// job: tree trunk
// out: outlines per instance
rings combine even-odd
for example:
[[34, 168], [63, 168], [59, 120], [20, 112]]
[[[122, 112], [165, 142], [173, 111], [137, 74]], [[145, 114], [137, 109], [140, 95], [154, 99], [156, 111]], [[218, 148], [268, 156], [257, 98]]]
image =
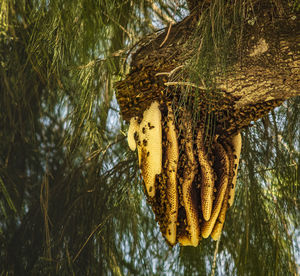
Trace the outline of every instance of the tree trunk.
[[[244, 121], [239, 117], [248, 117], [255, 121], [267, 113], [272, 108], [279, 105], [282, 101], [300, 94], [300, 27], [298, 15], [292, 12], [283, 11], [279, 6], [275, 15], [269, 6], [263, 8], [258, 4], [256, 16], [245, 21], [240, 32], [241, 36], [238, 42], [232, 42], [232, 48], [236, 47], [237, 56], [231, 60], [231, 65], [227, 67], [225, 74], [218, 74], [214, 85], [218, 100], [214, 99], [218, 107], [222, 106], [222, 111], [229, 110], [234, 116], [235, 121]], [[198, 89], [203, 92], [203, 98], [208, 97], [204, 90], [208, 88], [198, 83], [192, 83], [186, 75], [181, 76], [174, 81], [174, 75], [178, 76], [187, 60], [193, 57], [193, 32], [196, 28], [200, 11], [196, 11], [179, 23], [166, 29], [162, 32], [154, 34], [142, 40], [132, 58], [130, 72], [125, 79], [117, 84], [117, 96], [123, 117], [127, 121], [134, 116], [141, 116], [142, 112], [155, 100], [161, 100], [165, 98], [172, 99], [179, 90], [186, 91], [187, 88]], [[244, 127], [251, 122], [247, 120], [238, 127]], [[255, 105], [256, 115], [251, 114]], [[206, 103], [211, 103], [206, 99]]]

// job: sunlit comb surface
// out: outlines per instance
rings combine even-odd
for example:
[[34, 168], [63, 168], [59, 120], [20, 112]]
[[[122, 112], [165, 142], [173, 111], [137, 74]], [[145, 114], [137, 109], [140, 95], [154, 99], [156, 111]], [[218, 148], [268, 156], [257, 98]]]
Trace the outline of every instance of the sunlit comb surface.
[[241, 147], [241, 133], [236, 133], [224, 139], [220, 138], [219, 135], [213, 135], [212, 140], [206, 139], [204, 123], [195, 123], [189, 110], [182, 108], [178, 111], [170, 102], [164, 103], [155, 101], [143, 112], [143, 116], [131, 118], [128, 133], [128, 143], [131, 150], [138, 149], [138, 158], [148, 200], [156, 216], [160, 229], [168, 244], [172, 246], [178, 243], [183, 246], [198, 246], [201, 239], [211, 237], [215, 240], [219, 239], [224, 225], [227, 208], [233, 204], [234, 193]]

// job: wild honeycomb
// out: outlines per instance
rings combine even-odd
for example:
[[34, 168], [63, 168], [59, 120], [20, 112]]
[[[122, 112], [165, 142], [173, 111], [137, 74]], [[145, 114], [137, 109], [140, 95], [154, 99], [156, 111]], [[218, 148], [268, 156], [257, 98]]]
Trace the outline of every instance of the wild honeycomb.
[[[149, 115], [149, 110], [154, 110], [152, 105], [144, 112], [143, 117], [132, 119], [128, 135], [135, 137], [138, 150], [139, 160], [145, 187], [145, 192], [158, 222], [162, 233], [168, 243], [172, 246], [178, 242], [182, 245], [197, 246], [202, 236], [206, 238], [213, 233], [214, 237], [218, 237], [225, 221], [225, 214], [227, 209], [224, 205], [225, 199], [227, 203], [229, 194], [234, 186], [232, 182], [236, 173], [239, 156], [234, 156], [240, 152], [240, 134], [233, 135], [225, 140], [219, 139], [219, 135], [215, 135], [208, 150], [207, 143], [204, 139], [205, 128], [203, 122], [193, 127], [192, 117], [189, 110], [182, 108], [175, 117], [171, 102], [161, 103], [154, 102], [156, 110]], [[154, 128], [162, 130], [157, 135], [151, 136], [147, 135], [153, 123]], [[155, 143], [155, 147], [147, 145], [149, 141]], [[153, 154], [157, 148], [161, 148], [161, 152]], [[161, 168], [155, 174], [153, 168]], [[150, 176], [154, 183], [150, 185]], [[149, 156], [156, 156], [151, 160]], [[146, 139], [147, 143], [142, 142]]]

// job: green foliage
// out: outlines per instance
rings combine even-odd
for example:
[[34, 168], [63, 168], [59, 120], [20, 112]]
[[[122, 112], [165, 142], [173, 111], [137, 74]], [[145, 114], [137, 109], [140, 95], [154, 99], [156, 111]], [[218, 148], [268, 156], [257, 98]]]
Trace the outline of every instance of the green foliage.
[[[299, 211], [298, 207], [300, 195], [299, 190], [299, 170], [298, 166], [299, 158], [299, 136], [300, 132], [299, 125], [299, 116], [297, 112], [299, 105], [299, 97], [294, 100], [287, 101], [274, 112], [264, 118], [244, 133], [242, 159], [240, 176], [238, 181], [239, 187], [233, 210], [229, 213], [229, 217], [226, 222], [228, 231], [223, 237], [223, 243], [230, 252], [235, 262], [237, 275], [267, 275], [271, 274], [282, 275], [286, 273], [297, 275], [296, 256], [299, 251], [297, 240], [299, 225]], [[237, 244], [231, 241], [241, 241]]]
[[[162, 238], [152, 213], [145, 200], [141, 186], [135, 153], [129, 152], [125, 134], [127, 126], [120, 120], [118, 106], [115, 99], [113, 85], [129, 68], [125, 53], [145, 34], [151, 32], [155, 21], [158, 27], [166, 23], [162, 15], [156, 13], [150, 1], [123, 1], [53, 0], [47, 1], [3, 0], [0, 5], [0, 225], [0, 270], [2, 274], [27, 275], [41, 274], [74, 275], [160, 275], [168, 273], [175, 275], [209, 274], [212, 267], [216, 244], [204, 239], [198, 248], [169, 248]], [[229, 212], [217, 259], [217, 272], [224, 271], [239, 275], [279, 274], [287, 271], [294, 274], [296, 258], [299, 251], [296, 241], [299, 229], [299, 98], [287, 102], [244, 134], [244, 149], [235, 205]], [[184, 3], [169, 1], [155, 1], [164, 14], [180, 20], [186, 12]], [[209, 66], [208, 59], [213, 59], [215, 55], [209, 55], [204, 66], [204, 72]], [[221, 40], [211, 36], [205, 47], [210, 50], [212, 39]], [[215, 16], [220, 23], [222, 19], [216, 9]], [[222, 52], [220, 48], [216, 48], [218, 54]]]

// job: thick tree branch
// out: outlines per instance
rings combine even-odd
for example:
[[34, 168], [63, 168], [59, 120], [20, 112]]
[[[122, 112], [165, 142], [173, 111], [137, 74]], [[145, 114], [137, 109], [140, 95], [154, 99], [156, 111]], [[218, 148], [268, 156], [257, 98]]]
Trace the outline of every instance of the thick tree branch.
[[[205, 109], [205, 105], [209, 106], [213, 103], [216, 115], [222, 117], [220, 124], [225, 121], [230, 122], [225, 127], [229, 132], [248, 126], [252, 120], [257, 120], [278, 105], [284, 100], [299, 95], [300, 79], [300, 25], [295, 14], [291, 13], [276, 17], [270, 13], [270, 7], [260, 7], [261, 2], [256, 2], [259, 14], [243, 23], [240, 40], [232, 43], [233, 57], [229, 62], [226, 72], [217, 74], [215, 86], [217, 90], [212, 93], [213, 99], [207, 98], [205, 82], [201, 81], [202, 76], [199, 71], [200, 83], [194, 83], [189, 77], [187, 63], [194, 59], [197, 52], [194, 41], [198, 39], [194, 34], [199, 18], [196, 11], [180, 23], [173, 25], [171, 29], [166, 28], [165, 32], [158, 35], [155, 39], [140, 47], [132, 57], [131, 71], [124, 80], [117, 84], [118, 99], [123, 117], [126, 121], [135, 116], [141, 116], [144, 110], [155, 100], [170, 100], [185, 93], [189, 93], [190, 97], [194, 97], [194, 91], [201, 95], [201, 109]], [[222, 115], [226, 114], [232, 114], [226, 118]], [[233, 47], [237, 48], [235, 52]]]
[[274, 100], [283, 100], [300, 95], [300, 36], [299, 35], [290, 39], [284, 38], [280, 39], [277, 48], [272, 47], [273, 42], [262, 37], [256, 39], [254, 46], [248, 49], [248, 53], [244, 55], [242, 64], [237, 64], [231, 72], [226, 78], [220, 79], [221, 87], [233, 96], [239, 99], [235, 101], [235, 108], [240, 109], [250, 104]]

